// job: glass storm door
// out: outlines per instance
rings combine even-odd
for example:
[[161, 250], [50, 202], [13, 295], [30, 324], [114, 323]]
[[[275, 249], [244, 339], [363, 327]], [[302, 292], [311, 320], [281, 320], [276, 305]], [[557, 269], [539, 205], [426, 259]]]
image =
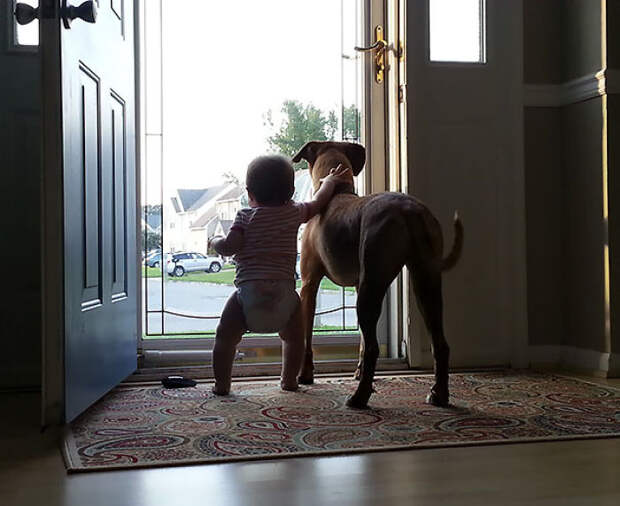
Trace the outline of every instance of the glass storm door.
[[[163, 264], [154, 267], [146, 260], [143, 269], [143, 336], [141, 347], [144, 356], [162, 357], [161, 350], [210, 350], [220, 313], [228, 296], [233, 292], [234, 266], [229, 259], [218, 258], [222, 270], [207, 273], [207, 269], [176, 274], [184, 253], [218, 256], [207, 248], [210, 239], [227, 231], [238, 209], [247, 205], [244, 181], [245, 169], [252, 158], [268, 151], [290, 156], [308, 140], [348, 140], [366, 145], [368, 162], [357, 182], [359, 194], [402, 188], [397, 169], [387, 169], [400, 161], [388, 155], [387, 89], [396, 89], [395, 115], [397, 119], [401, 37], [395, 17], [378, 0], [322, 0], [318, 2], [249, 1], [238, 4], [192, 1], [184, 3], [195, 15], [190, 20], [175, 15], [176, 3], [171, 0], [141, 1], [142, 137], [142, 253], [145, 259], [159, 251], [163, 253]], [[343, 289], [324, 279], [318, 295], [314, 342], [318, 348], [325, 346], [325, 358], [356, 358], [359, 338], [355, 308], [356, 294], [353, 287]], [[279, 360], [279, 340], [273, 336], [251, 336], [239, 345], [245, 361], [268, 361], [273, 348], [273, 360]], [[387, 334], [401, 335], [398, 318], [391, 325], [387, 311], [397, 311], [399, 294], [390, 292], [381, 322], [382, 357], [398, 357], [400, 337], [390, 346]], [[311, 199], [311, 187], [308, 172], [300, 165], [296, 178], [296, 200]], [[233, 35], [226, 20], [239, 17], [239, 7], [245, 12]], [[387, 2], [397, 12], [405, 8], [398, 2]], [[382, 78], [377, 80], [378, 56], [382, 62]], [[199, 363], [204, 363], [204, 355], [190, 354]], [[377, 45], [377, 26], [384, 46]]]

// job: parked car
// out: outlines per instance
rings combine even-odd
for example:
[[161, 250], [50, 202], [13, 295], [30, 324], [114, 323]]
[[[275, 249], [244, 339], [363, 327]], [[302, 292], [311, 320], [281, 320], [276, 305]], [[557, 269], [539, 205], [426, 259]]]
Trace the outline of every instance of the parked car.
[[148, 254], [145, 259], [145, 263], [148, 267], [155, 268], [160, 267], [161, 263], [161, 253], [160, 251], [156, 251]]
[[173, 253], [167, 260], [167, 273], [172, 276], [181, 277], [186, 273], [200, 271], [215, 273], [220, 271], [223, 263], [220, 257], [212, 256], [208, 256], [201, 253], [193, 252]]

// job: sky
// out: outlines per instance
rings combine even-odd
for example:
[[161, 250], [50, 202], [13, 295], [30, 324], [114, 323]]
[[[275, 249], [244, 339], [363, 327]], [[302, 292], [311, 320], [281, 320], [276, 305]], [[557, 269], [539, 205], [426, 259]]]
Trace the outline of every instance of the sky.
[[[170, 195], [178, 188], [200, 188], [222, 183], [224, 172], [232, 172], [242, 180], [248, 163], [253, 158], [268, 151], [267, 137], [274, 132], [263, 123], [265, 115], [270, 109], [277, 129], [281, 122], [280, 109], [284, 100], [291, 99], [313, 104], [324, 111], [339, 110], [344, 99], [345, 105], [359, 104], [359, 84], [355, 71], [356, 62], [347, 60], [342, 68], [341, 47], [348, 56], [356, 53], [351, 49], [359, 40], [360, 24], [354, 10], [361, 0], [299, 0], [182, 0], [161, 0], [163, 16], [162, 75], [153, 71], [159, 61], [159, 41], [150, 39], [144, 56], [150, 64], [146, 73], [148, 131], [163, 132], [164, 195]], [[480, 56], [479, 38], [479, 0], [430, 0], [430, 57], [438, 61], [476, 61]], [[160, 154], [159, 138], [150, 138], [145, 149], [148, 155], [147, 200], [153, 203], [160, 198]], [[157, 0], [143, 0], [147, 13], [145, 20], [149, 35], [158, 30]], [[37, 44], [37, 22], [17, 28], [18, 42], [24, 44]], [[159, 105], [159, 83], [163, 84], [163, 117]], [[22, 0], [36, 6], [39, 0]]]
[[[291, 99], [313, 104], [323, 110], [340, 110], [341, 96], [341, 11], [339, 0], [286, 0], [206, 2], [202, 0], [183, 0], [182, 5], [184, 16], [178, 16], [179, 0], [163, 0], [163, 117], [164, 185], [167, 193], [175, 188], [201, 188], [220, 183], [224, 172], [231, 171], [243, 179], [247, 165], [255, 157], [268, 151], [267, 138], [273, 131], [264, 125], [264, 116], [270, 109], [277, 126], [281, 118], [279, 112], [284, 100]], [[154, 60], [158, 57], [156, 49], [146, 55]]]
[[[160, 78], [152, 62], [159, 62], [159, 44], [151, 43], [146, 50], [146, 60], [151, 62], [146, 77], [148, 100], [146, 110], [152, 132], [159, 130], [158, 83], [163, 83], [163, 194], [170, 197], [177, 188], [202, 188], [223, 183], [223, 174], [230, 171], [243, 180], [246, 166], [255, 157], [268, 151], [267, 137], [274, 132], [264, 124], [265, 114], [271, 109], [277, 127], [282, 119], [279, 113], [283, 100], [291, 99], [313, 104], [324, 111], [340, 110], [342, 92], [347, 106], [359, 100], [359, 84], [356, 80], [354, 61], [348, 61], [344, 75], [341, 66], [341, 38], [345, 40], [344, 51], [351, 56], [360, 27], [353, 9], [359, 0], [343, 0], [345, 7], [344, 22], [339, 0], [229, 0], [225, 1], [185, 0], [162, 0], [163, 18], [163, 74]], [[464, 61], [478, 59], [478, 0], [431, 0], [431, 55], [433, 59]], [[147, 202], [159, 201], [159, 138], [153, 138], [145, 148], [150, 160], [146, 167], [154, 176], [147, 177]], [[145, 0], [151, 13], [155, 13], [156, 0]], [[147, 28], [159, 21], [146, 15]]]

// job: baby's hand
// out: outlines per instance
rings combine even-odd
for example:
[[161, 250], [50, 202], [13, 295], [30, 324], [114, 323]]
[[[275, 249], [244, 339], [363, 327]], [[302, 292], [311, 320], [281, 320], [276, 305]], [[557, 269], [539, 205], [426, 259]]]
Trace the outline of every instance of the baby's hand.
[[209, 250], [213, 245], [215, 241], [225, 238], [221, 235], [217, 235], [207, 239], [207, 250]]
[[340, 183], [351, 183], [351, 177], [350, 175], [351, 169], [340, 164], [335, 168], [331, 168], [329, 175], [324, 178], [320, 179], [321, 182], [332, 181], [337, 184]]

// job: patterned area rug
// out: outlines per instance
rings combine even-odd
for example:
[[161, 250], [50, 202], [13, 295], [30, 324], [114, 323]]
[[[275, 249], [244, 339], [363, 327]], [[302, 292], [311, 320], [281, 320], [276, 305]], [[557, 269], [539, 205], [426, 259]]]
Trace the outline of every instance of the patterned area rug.
[[353, 379], [319, 379], [316, 384], [294, 393], [281, 391], [275, 381], [235, 383], [230, 397], [216, 397], [210, 392], [211, 384], [200, 384], [195, 388], [169, 390], [158, 386], [116, 388], [68, 427], [63, 448], [68, 471], [78, 471], [188, 464], [375, 451], [379, 450], [620, 436], [620, 391], [564, 377], [528, 372], [508, 372], [452, 374], [450, 380], [452, 406], [443, 409], [423, 403], [434, 379], [429, 375], [378, 377], [368, 410], [349, 409], [343, 403], [357, 386]]

